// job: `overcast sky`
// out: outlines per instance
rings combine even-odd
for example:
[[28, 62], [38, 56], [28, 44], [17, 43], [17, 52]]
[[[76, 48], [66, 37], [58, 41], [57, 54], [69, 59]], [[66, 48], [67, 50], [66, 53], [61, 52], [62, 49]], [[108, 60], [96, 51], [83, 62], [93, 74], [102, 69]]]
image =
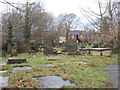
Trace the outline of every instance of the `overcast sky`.
[[[86, 23], [88, 22], [86, 18], [85, 19], [80, 11], [80, 7], [84, 8], [85, 9], [91, 9], [95, 12], [97, 13], [98, 11], [99, 13], [97, 1], [99, 0], [6, 0], [6, 1], [10, 2], [19, 3], [23, 3], [23, 4], [27, 1], [31, 2], [38, 1], [42, 1], [44, 3], [45, 7], [45, 9], [49, 12], [55, 14], [53, 15], [57, 17], [59, 14], [66, 13], [74, 13], [79, 17], [80, 17], [82, 23]], [[0, 4], [0, 12], [2, 13], [6, 11], [9, 6], [7, 7], [8, 6], [1, 3]], [[4, 0], [0, 0], [0, 1], [4, 1]], [[101, 0], [104, 1], [106, 0]]]
[[[44, 2], [45, 6], [45, 7], [47, 10], [47, 11], [51, 12], [56, 16], [57, 16], [62, 13], [74, 13], [78, 15], [80, 14], [80, 12], [79, 8], [81, 7], [86, 8], [90, 8], [96, 10], [97, 10], [97, 5], [96, 1], [98, 0], [40, 0], [41, 1]], [[18, 2], [25, 3], [25, 1], [26, 1], [28, 0], [7, 0], [6, 1], [10, 2], [14, 2], [14, 3]], [[6, 5], [0, 3], [0, 7], [2, 7], [0, 10], [0, 12], [4, 10], [6, 7]], [[32, 2], [37, 1], [35, 0], [29, 0], [28, 1]], [[4, 0], [0, 0], [0, 1], [4, 1]], [[38, 2], [39, 0], [37, 0]]]
[[96, 9], [96, 5], [97, 5], [95, 0], [41, 0], [45, 2], [45, 7], [46, 7], [48, 11], [52, 12], [56, 15], [54, 16], [57, 16], [62, 13], [74, 13], [78, 15], [78, 17], [80, 13], [80, 9], [78, 8], [82, 7], [85, 8], [89, 8]]
[[[89, 8], [97, 12], [98, 11], [97, 6], [97, 0], [41, 0], [39, 1], [42, 1], [45, 5], [45, 9], [49, 12], [53, 13], [55, 17], [56, 15], [56, 18], [59, 14], [66, 13], [74, 13], [79, 17], [81, 17], [81, 21], [83, 22], [87, 22], [88, 21], [84, 18], [83, 17], [81, 13], [80, 12], [80, 7], [84, 8], [85, 9]], [[7, 7], [7, 6], [1, 3], [0, 4], [0, 9], [1, 7], [0, 12], [4, 13], [2, 12], [6, 11]], [[5, 1], [12, 2], [17, 3], [15, 2], [25, 3], [27, 0], [7, 0]], [[35, 0], [28, 0], [28, 1], [32, 2], [37, 1]], [[0, 0], [0, 1], [4, 1], [5, 0]], [[37, 0], [38, 2], [39, 0]]]

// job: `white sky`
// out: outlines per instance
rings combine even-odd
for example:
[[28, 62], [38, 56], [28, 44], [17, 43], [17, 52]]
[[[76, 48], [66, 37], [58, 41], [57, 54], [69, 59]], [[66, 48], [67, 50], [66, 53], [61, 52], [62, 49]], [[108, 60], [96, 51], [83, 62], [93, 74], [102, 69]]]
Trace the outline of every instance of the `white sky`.
[[[48, 12], [52, 12], [56, 17], [60, 14], [65, 13], [75, 13], [79, 18], [80, 16], [80, 22], [86, 24], [84, 23], [88, 23], [88, 20], [85, 18], [84, 17], [80, 11], [80, 7], [84, 8], [85, 9], [91, 9], [97, 12], [98, 12], [97, 6], [98, 8], [97, 0], [43, 0], [41, 1], [45, 2], [45, 8], [46, 8]], [[82, 26], [80, 25], [79, 24], [80, 28], [80, 30]]]
[[[45, 5], [45, 9], [49, 12], [53, 13], [56, 17], [60, 14], [65, 13], [74, 13], [79, 17], [81, 18], [81, 22], [86, 22], [88, 21], [84, 18], [83, 17], [81, 13], [80, 12], [80, 7], [85, 8], [83, 9], [89, 8], [97, 12], [98, 11], [97, 6], [97, 0], [41, 0], [39, 1], [43, 1]], [[2, 12], [3, 13], [6, 9], [7, 8], [6, 5], [0, 3], [0, 9], [1, 7], [0, 12], [1, 13]], [[15, 2], [25, 3], [27, 0], [7, 0], [5, 1], [12, 2], [17, 3]], [[35, 0], [28, 0], [28, 1], [32, 2], [37, 1]], [[0, 1], [4, 1], [5, 0], [0, 0]], [[37, 0], [38, 1], [40, 0]]]
[[79, 7], [88, 8], [90, 8], [95, 9], [96, 7], [96, 1], [94, 0], [41, 0], [45, 2], [45, 7], [46, 7], [48, 11], [53, 12], [55, 16], [57, 16], [62, 13], [74, 13], [78, 15], [79, 17], [80, 11]]
[[[78, 15], [79, 15], [80, 9], [79, 11], [79, 7], [88, 8], [90, 8], [96, 10], [97, 10], [96, 6], [97, 8], [97, 4], [96, 1], [98, 0], [38, 0], [36, 1], [41, 1], [45, 3], [45, 7], [48, 11], [52, 12], [55, 16], [57, 16], [62, 13], [74, 13]], [[17, 3], [15, 2], [25, 3], [27, 1], [33, 2], [37, 0], [7, 0], [5, 1], [12, 2]], [[6, 5], [0, 3], [0, 9], [1, 7], [0, 12], [4, 10], [5, 7], [6, 9]], [[0, 1], [4, 1], [5, 0], [0, 0]]]

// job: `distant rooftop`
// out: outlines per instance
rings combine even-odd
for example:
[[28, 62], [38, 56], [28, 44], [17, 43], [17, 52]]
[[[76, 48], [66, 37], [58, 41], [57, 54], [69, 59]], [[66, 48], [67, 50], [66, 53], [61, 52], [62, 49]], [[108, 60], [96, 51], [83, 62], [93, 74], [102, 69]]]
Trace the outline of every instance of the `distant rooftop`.
[[70, 31], [70, 34], [75, 34], [76, 35], [80, 34], [80, 31], [76, 30], [74, 31]]
[[95, 33], [92, 31], [86, 31], [76, 30], [72, 30], [71, 29], [70, 34], [78, 35], [79, 34], [89, 35]]

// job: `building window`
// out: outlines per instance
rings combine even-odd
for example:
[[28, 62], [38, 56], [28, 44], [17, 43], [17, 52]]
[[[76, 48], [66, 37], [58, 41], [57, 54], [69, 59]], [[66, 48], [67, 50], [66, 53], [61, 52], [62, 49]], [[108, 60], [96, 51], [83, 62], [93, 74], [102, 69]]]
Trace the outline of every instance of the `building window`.
[[94, 39], [93, 35], [92, 37], [91, 35], [91, 39]]
[[71, 35], [72, 38], [74, 38], [74, 35]]
[[81, 39], [83, 39], [83, 35], [81, 35]]

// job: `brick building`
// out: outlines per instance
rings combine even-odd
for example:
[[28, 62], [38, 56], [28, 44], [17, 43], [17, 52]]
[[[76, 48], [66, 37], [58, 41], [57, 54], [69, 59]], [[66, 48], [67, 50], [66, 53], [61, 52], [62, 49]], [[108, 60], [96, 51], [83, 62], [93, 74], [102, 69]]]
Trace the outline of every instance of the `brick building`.
[[69, 39], [72, 40], [77, 40], [79, 42], [84, 42], [82, 41], [87, 42], [93, 42], [94, 40], [94, 32], [92, 31], [85, 31], [73, 30], [74, 31], [70, 31], [69, 34]]

